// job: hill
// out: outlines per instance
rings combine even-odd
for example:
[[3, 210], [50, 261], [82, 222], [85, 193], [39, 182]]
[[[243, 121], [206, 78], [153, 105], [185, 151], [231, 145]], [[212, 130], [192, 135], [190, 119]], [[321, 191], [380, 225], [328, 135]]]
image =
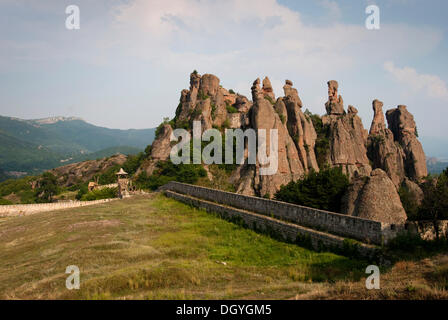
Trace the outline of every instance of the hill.
[[136, 129], [122, 130], [99, 127], [88, 123], [78, 118], [65, 118], [61, 117], [33, 120], [25, 120], [0, 116], [0, 168], [5, 172], [22, 172], [26, 174], [33, 174], [65, 164], [109, 156], [117, 153], [134, 154], [143, 149], [154, 140], [155, 129]]

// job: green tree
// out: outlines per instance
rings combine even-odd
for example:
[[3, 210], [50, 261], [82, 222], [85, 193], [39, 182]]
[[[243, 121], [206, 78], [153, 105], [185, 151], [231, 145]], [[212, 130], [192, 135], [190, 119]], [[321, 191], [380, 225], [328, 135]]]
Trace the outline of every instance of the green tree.
[[41, 178], [38, 183], [38, 187], [35, 192], [36, 202], [52, 202], [54, 196], [58, 194], [59, 193], [59, 189], [56, 176], [49, 172], [44, 172], [46, 173], [42, 174]]
[[319, 172], [312, 171], [306, 175], [303, 179], [297, 181], [293, 181], [286, 185], [283, 185], [275, 195], [275, 199], [282, 201], [335, 212], [340, 212], [341, 204], [341, 199], [346, 191], [349, 184], [349, 180], [347, 176], [342, 173], [342, 169], [338, 167], [334, 168], [327, 167]]
[[441, 175], [437, 178], [429, 176], [425, 180], [421, 185], [423, 191], [424, 197], [421, 205], [419, 210], [418, 217], [419, 220], [433, 220], [435, 228], [437, 237], [438, 237], [438, 225], [437, 221], [440, 220], [448, 219], [448, 167], [440, 174]]

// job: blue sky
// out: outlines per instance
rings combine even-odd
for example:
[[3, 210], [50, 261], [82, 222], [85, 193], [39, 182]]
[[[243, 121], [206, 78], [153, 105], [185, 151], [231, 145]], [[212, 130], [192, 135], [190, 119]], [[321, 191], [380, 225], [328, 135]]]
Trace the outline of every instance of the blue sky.
[[[219, 77], [223, 86], [249, 96], [252, 82], [258, 77], [269, 76], [277, 96], [284, 95], [281, 89], [285, 79], [292, 79], [306, 108], [323, 115], [327, 94], [326, 81], [333, 79], [338, 80], [346, 109], [349, 104], [356, 106], [367, 130], [373, 117], [371, 102], [376, 98], [384, 101], [384, 111], [404, 103], [414, 115], [421, 136], [446, 137], [445, 121], [448, 117], [448, 67], [446, 61], [448, 53], [446, 12], [448, 8], [446, 1], [393, 0], [386, 1], [320, 0], [313, 1], [259, 0], [198, 1], [194, 0], [123, 0], [119, 1], [57, 0], [23, 1], [19, 0], [0, 0], [0, 114], [28, 119], [62, 115], [81, 117], [94, 124], [114, 128], [145, 128], [157, 126], [164, 117], [173, 117], [182, 89], [189, 87], [189, 73], [196, 68], [201, 74], [212, 73]], [[65, 25], [65, 8], [72, 4], [78, 5], [81, 13], [81, 30], [66, 30]], [[380, 30], [367, 30], [364, 25], [366, 17], [365, 7], [375, 3], [380, 9]]]

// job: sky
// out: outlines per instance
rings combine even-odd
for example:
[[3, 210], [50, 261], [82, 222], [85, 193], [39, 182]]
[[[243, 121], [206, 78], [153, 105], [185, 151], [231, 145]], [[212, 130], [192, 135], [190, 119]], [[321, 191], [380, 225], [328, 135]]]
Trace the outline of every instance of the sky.
[[[448, 65], [447, 18], [448, 2], [435, 0], [422, 1], [416, 0], [314, 0], [291, 1], [287, 0], [54, 0], [26, 1], [22, 0], [0, 0], [0, 115], [31, 119], [55, 116], [76, 116], [96, 125], [119, 129], [156, 127], [165, 117], [173, 117], [178, 104], [181, 90], [189, 87], [189, 74], [196, 69], [200, 74], [211, 73], [220, 78], [222, 86], [250, 97], [250, 86], [255, 79], [267, 76], [271, 79], [276, 96], [283, 96], [284, 79], [292, 80], [306, 108], [315, 113], [324, 114], [328, 80], [337, 80], [346, 107], [353, 104], [358, 110], [367, 130], [373, 118], [372, 101], [378, 99], [384, 102], [384, 111], [404, 103], [414, 115], [420, 136], [445, 138], [447, 131], [445, 122], [448, 117]], [[373, 4], [380, 8], [380, 30], [366, 29], [366, 7]], [[80, 12], [80, 30], [66, 29], [66, 8], [70, 5], [78, 5]]]

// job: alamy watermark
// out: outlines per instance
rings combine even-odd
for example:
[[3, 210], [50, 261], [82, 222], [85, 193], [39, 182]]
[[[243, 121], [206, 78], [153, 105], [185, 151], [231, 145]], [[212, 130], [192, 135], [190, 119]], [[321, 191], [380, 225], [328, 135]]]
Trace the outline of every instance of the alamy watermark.
[[[251, 128], [244, 130], [241, 129], [225, 129], [225, 141], [224, 164], [244, 164], [245, 160], [246, 140], [247, 142], [247, 164], [257, 164], [257, 158], [260, 165], [259, 175], [274, 175], [278, 169], [278, 129], [269, 129], [269, 137], [267, 137], [267, 129], [261, 129], [255, 130]], [[170, 154], [171, 161], [175, 164], [202, 164], [223, 164], [223, 141], [221, 132], [216, 129], [211, 129], [205, 130], [201, 135], [202, 129], [201, 121], [193, 121], [193, 141], [190, 133], [185, 129], [175, 129], [172, 133], [170, 138], [171, 142], [179, 142], [172, 147]], [[205, 146], [202, 150], [202, 142], [211, 142]], [[267, 149], [269, 144], [269, 152]]]
[[365, 21], [365, 27], [369, 30], [379, 30], [380, 28], [380, 10], [378, 6], [374, 5], [370, 5], [366, 7], [365, 12], [368, 16]]
[[71, 266], [67, 266], [65, 273], [70, 275], [67, 277], [66, 282], [66, 287], [68, 290], [79, 289], [80, 289], [80, 271], [78, 266], [74, 265], [69, 265]]
[[366, 269], [366, 274], [370, 274], [366, 279], [365, 284], [367, 289], [369, 290], [376, 289], [380, 289], [380, 270], [378, 266], [374, 265], [369, 265]]
[[79, 30], [80, 28], [80, 10], [78, 6], [76, 5], [70, 5], [66, 7], [65, 12], [68, 15], [65, 22], [65, 25], [68, 30]]

